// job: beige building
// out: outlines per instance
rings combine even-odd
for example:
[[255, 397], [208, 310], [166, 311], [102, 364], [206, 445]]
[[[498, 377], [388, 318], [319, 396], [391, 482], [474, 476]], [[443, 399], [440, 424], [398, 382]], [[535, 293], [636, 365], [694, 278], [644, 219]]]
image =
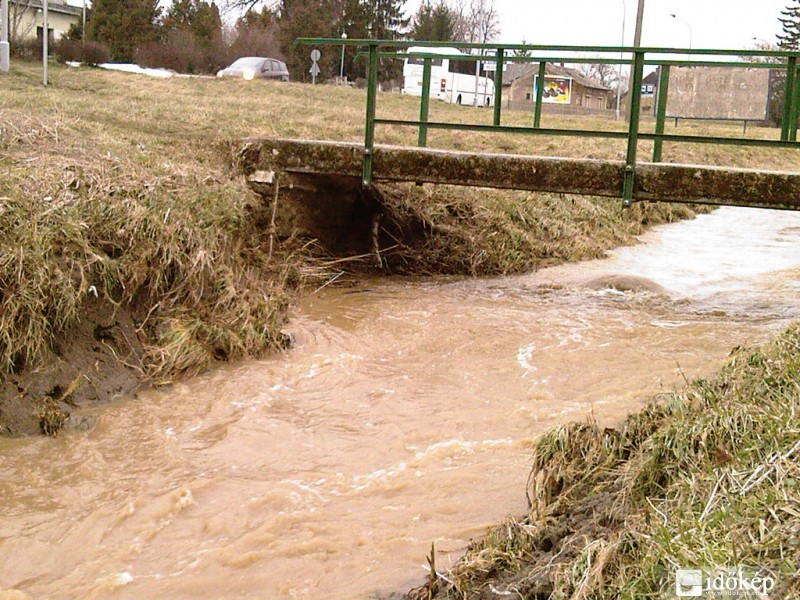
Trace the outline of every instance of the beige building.
[[[566, 113], [584, 113], [605, 112], [611, 108], [615, 99], [614, 91], [572, 69], [547, 62], [543, 95], [543, 106], [548, 110]], [[504, 90], [503, 96], [511, 108], [525, 109], [533, 107], [536, 95], [536, 88], [538, 77], [538, 63], [513, 63], [508, 65], [503, 81]]]
[[[43, 32], [43, 0], [9, 0], [9, 40], [12, 45], [29, 40], [37, 39], [41, 41]], [[48, 34], [51, 41], [57, 40], [64, 36], [72, 25], [82, 23], [82, 7], [71, 6], [60, 0], [49, 0], [48, 5]]]

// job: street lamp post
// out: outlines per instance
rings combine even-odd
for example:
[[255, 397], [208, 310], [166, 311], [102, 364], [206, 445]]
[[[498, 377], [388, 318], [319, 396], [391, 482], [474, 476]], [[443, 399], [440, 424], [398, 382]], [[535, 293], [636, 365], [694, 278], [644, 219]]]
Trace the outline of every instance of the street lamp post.
[[[693, 32], [691, 27], [688, 22], [683, 19], [679, 18], [676, 14], [670, 14], [671, 17], [678, 21], [682, 23], [687, 27], [689, 34], [689, 50], [691, 51], [693, 47]], [[689, 60], [691, 60], [691, 52], [687, 54]]]
[[8, 72], [10, 67], [9, 61], [10, 49], [8, 39], [9, 24], [8, 21], [8, 11], [9, 9], [8, 0], [0, 0], [0, 72]]
[[[340, 83], [344, 82], [343, 81], [343, 74], [345, 54], [345, 46], [343, 43], [342, 48], [341, 56], [340, 73]], [[346, 40], [348, 35], [344, 31], [341, 35], [341, 40]]]
[[[618, 75], [616, 99], [616, 120], [620, 120], [621, 91], [623, 66], [622, 61], [618, 66]], [[621, 0], [623, 7], [622, 28], [621, 41], [620, 46], [624, 47], [625, 43], [625, 32], [627, 8], [625, 0]], [[620, 61], [624, 60], [623, 52], [620, 52]]]

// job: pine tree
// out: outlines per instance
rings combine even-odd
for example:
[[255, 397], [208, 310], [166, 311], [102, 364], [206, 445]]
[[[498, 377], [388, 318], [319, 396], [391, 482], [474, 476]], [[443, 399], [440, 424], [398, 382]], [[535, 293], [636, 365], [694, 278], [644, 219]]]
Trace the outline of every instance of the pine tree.
[[160, 14], [158, 6], [158, 0], [94, 0], [91, 15], [87, 24], [87, 37], [105, 44], [110, 49], [114, 61], [131, 61], [136, 48], [156, 38], [157, 31], [156, 22]]
[[[405, 0], [364, 0], [364, 4], [370, 15], [368, 26], [370, 39], [395, 40], [402, 39], [409, 22], [404, 16], [404, 8]], [[394, 59], [380, 59], [378, 70], [378, 78], [383, 81], [397, 79], [402, 75], [402, 62]]]
[[[370, 25], [371, 17], [369, 8], [363, 0], [341, 0], [338, 10], [340, 10], [338, 34], [346, 34], [349, 39], [366, 39], [370, 37]], [[355, 59], [358, 49], [354, 47], [345, 47], [344, 70], [343, 74], [351, 81], [364, 77], [367, 61]]]
[[410, 21], [404, 17], [404, 8], [405, 0], [365, 0], [363, 3], [370, 15], [369, 25], [370, 35], [371, 39], [397, 40], [402, 38], [405, 29]]
[[779, 47], [784, 50], [800, 50], [800, 0], [790, 0], [790, 4], [782, 11], [779, 20], [782, 26], [783, 34], [778, 34], [777, 37]]
[[420, 7], [413, 19], [410, 37], [415, 40], [434, 41], [452, 41], [455, 36], [455, 26], [456, 16], [444, 0], [439, 0], [435, 5], [426, 0]]
[[175, 0], [169, 9], [163, 21], [162, 26], [165, 32], [178, 31], [190, 32], [201, 44], [208, 45], [217, 40], [221, 34], [222, 24], [218, 8], [213, 2], [209, 3], [202, 0]]
[[[311, 66], [309, 55], [311, 48], [307, 46], [301, 46], [295, 52], [290, 49], [295, 38], [306, 37], [316, 37], [327, 38], [340, 36], [336, 7], [333, 0], [283, 0], [279, 20], [281, 49], [286, 59], [286, 63], [293, 80], [310, 80], [308, 71]], [[324, 80], [338, 74], [338, 62], [334, 56], [335, 52], [331, 47], [321, 47], [322, 59], [318, 62], [321, 72], [319, 78]]]

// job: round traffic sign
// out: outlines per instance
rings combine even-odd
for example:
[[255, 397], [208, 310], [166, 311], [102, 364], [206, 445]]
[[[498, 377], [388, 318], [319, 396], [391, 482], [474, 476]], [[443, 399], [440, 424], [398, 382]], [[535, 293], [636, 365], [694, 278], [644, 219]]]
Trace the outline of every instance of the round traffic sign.
[[312, 61], [316, 62], [320, 59], [321, 55], [320, 51], [317, 49], [313, 49], [310, 56], [311, 56]]

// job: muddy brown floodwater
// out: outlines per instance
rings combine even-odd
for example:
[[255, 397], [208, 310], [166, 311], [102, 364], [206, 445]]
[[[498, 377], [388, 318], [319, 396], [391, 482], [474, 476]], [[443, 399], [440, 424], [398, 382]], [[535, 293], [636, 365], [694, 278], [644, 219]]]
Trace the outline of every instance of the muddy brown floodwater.
[[[593, 415], [602, 424], [613, 425], [652, 396], [679, 387], [683, 379], [712, 374], [734, 346], [763, 342], [800, 315], [800, 214], [726, 208], [692, 221], [663, 227], [646, 234], [642, 245], [618, 250], [609, 260], [563, 266], [520, 277], [472, 280], [372, 280], [355, 289], [325, 289], [303, 300], [290, 325], [297, 347], [282, 356], [230, 366], [167, 390], [151, 392], [92, 411], [98, 423], [90, 432], [69, 431], [59, 438], [0, 439], [0, 589], [17, 589], [34, 598], [366, 598], [405, 589], [422, 581], [424, 557], [434, 540], [440, 553], [436, 563], [444, 569], [484, 527], [510, 514], [523, 514], [531, 438], [549, 426]], [[610, 275], [633, 275], [651, 279], [668, 290], [668, 295], [597, 288], [584, 283]]]

